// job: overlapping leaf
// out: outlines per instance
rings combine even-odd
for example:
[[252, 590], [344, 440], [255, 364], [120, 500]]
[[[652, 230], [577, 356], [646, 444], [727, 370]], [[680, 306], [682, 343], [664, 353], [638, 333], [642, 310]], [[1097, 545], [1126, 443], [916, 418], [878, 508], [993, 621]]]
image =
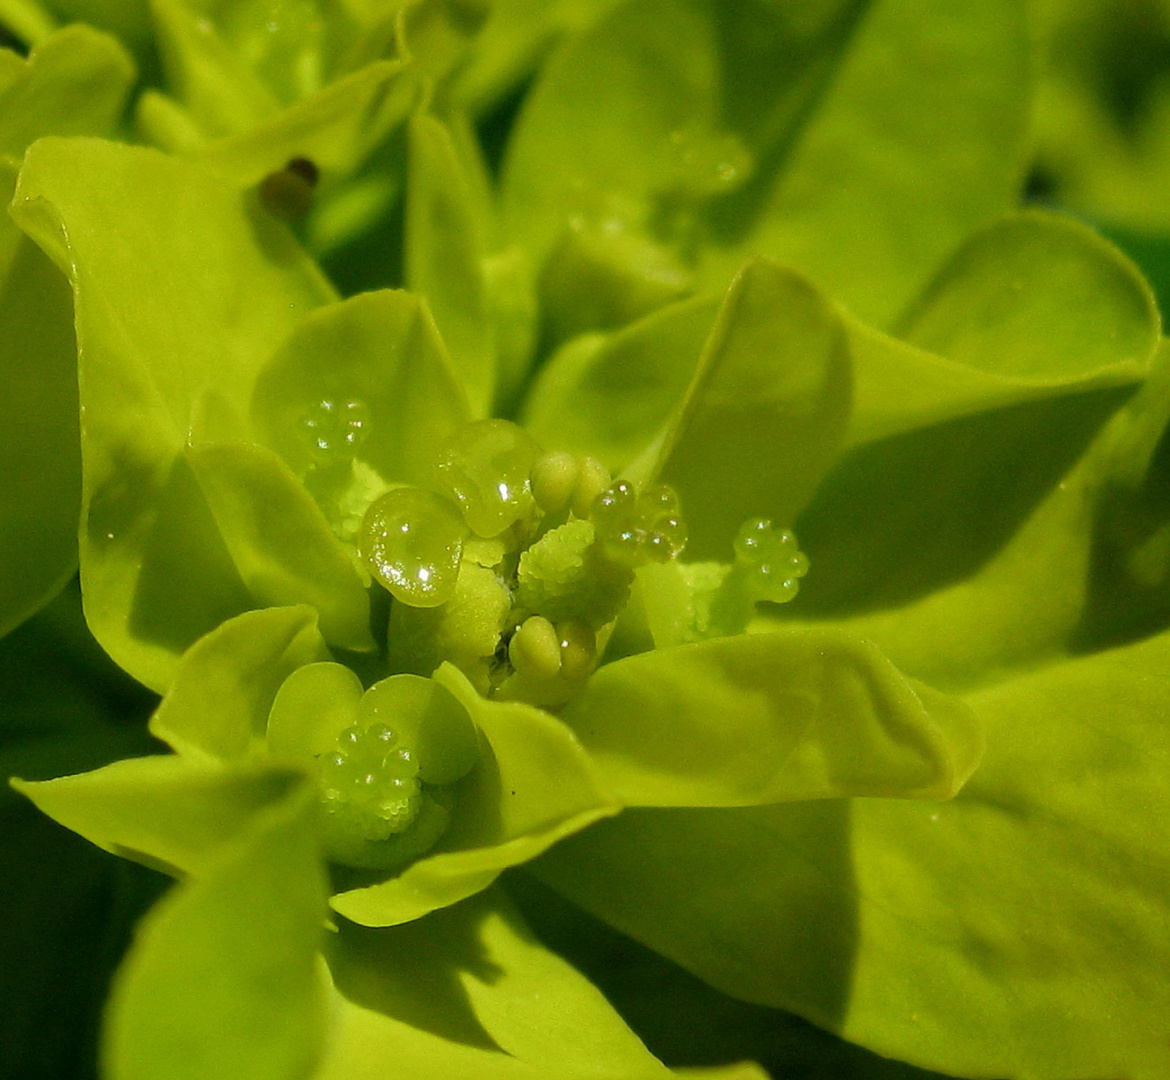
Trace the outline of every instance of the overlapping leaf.
[[737, 530], [747, 518], [765, 517], [786, 525], [794, 521], [837, 454], [850, 411], [852, 377], [845, 335], [837, 314], [813, 287], [768, 259], [756, 259], [747, 265], [728, 291], [692, 381], [658, 452], [654, 474], [677, 489], [691, 523], [688, 558], [726, 558]]
[[1055, 665], [978, 693], [969, 700], [988, 726], [988, 756], [964, 792], [947, 805], [875, 800], [740, 811], [636, 811], [568, 841], [536, 864], [544, 877], [586, 907], [737, 996], [793, 1009], [888, 1055], [958, 1075], [996, 1074], [1049, 1080], [1077, 1074], [1158, 1078], [1168, 1065], [1160, 1018], [1167, 1006], [1162, 973], [1167, 962], [1167, 742], [1165, 730], [1167, 636], [1137, 645]]
[[605, 665], [564, 711], [564, 717], [602, 768], [602, 775], [628, 806], [743, 806], [855, 795], [949, 798], [962, 786], [982, 756], [982, 739], [978, 724], [961, 703], [906, 681], [871, 645], [836, 632], [811, 630], [732, 637], [652, 651]]
[[97, 637], [125, 668], [155, 688], [167, 684], [179, 652], [220, 621], [253, 605], [182, 453], [196, 403], [210, 386], [239, 413], [245, 414], [257, 371], [303, 314], [332, 298], [332, 290], [283, 229], [207, 174], [152, 151], [86, 140], [44, 140], [29, 154], [13, 208], [14, 215], [71, 278], [75, 301], [82, 407], [85, 412], [81, 554], [88, 618]]
[[352, 453], [389, 482], [422, 484], [430, 481], [435, 453], [456, 427], [470, 418], [465, 394], [453, 371], [444, 345], [424, 304], [415, 295], [387, 290], [360, 295], [315, 311], [287, 338], [260, 375], [251, 401], [251, 415], [260, 434], [302, 477], [322, 454], [304, 425], [305, 417], [324, 402], [339, 410], [354, 401], [362, 408], [365, 419]]
[[112, 989], [103, 1046], [105, 1072], [114, 1080], [192, 1080], [214, 1074], [232, 1074], [252, 1080], [280, 1080], [310, 1074], [320, 1053], [326, 1030], [323, 983], [316, 956], [323, 929], [324, 883], [310, 825], [317, 793], [302, 781], [282, 801], [263, 811], [199, 878], [175, 890], [148, 915]]
[[1158, 318], [1147, 287], [1124, 257], [1076, 225], [1031, 214], [1006, 218], [972, 240], [940, 274], [906, 322], [910, 341], [944, 353], [941, 361], [856, 328], [851, 336], [856, 355], [857, 419], [853, 439], [860, 444], [836, 465], [799, 521], [798, 532], [816, 568], [794, 608], [822, 618], [898, 607], [972, 575], [1005, 545], [1083, 454], [1102, 426], [1148, 369], [1158, 342]]
[[153, 756], [120, 761], [93, 772], [32, 784], [14, 781], [14, 786], [50, 816], [105, 849], [175, 874], [202, 873], [221, 856], [223, 847], [244, 832], [255, 815], [283, 799], [301, 778], [294, 772], [253, 765], [229, 772], [208, 764], [194, 765], [175, 756]]
[[[652, 1078], [673, 1075], [651, 1056], [595, 989], [561, 959], [537, 943], [498, 889], [407, 926], [383, 930], [344, 927], [329, 954], [338, 993], [335, 999], [338, 1021], [331, 1049], [322, 1067], [321, 1080], [348, 1080], [390, 1058], [419, 1080], [448, 1080], [469, 1075], [504, 1080]], [[702, 1070], [696, 1076], [754, 1078], [761, 1072], [748, 1066], [740, 1070]]]
[[[644, 0], [618, 5], [549, 63], [526, 106], [509, 158], [504, 187], [507, 226], [521, 236], [539, 265], [566, 231], [594, 236], [591, 258], [605, 279], [635, 288], [619, 306], [675, 274], [677, 290], [691, 287], [676, 260], [697, 245], [702, 281], [720, 288], [751, 253], [772, 254], [806, 272], [865, 319], [886, 326], [913, 297], [925, 279], [967, 232], [1009, 206], [1022, 169], [1028, 51], [1023, 6], [1011, 0], [978, 7], [897, 2], [820, 4], [797, 19], [777, 7], [754, 5], [750, 14], [699, 0]], [[932, 194], [927, 206], [918, 196], [925, 186]]]
[[[80, 496], [75, 349], [68, 291], [47, 258], [5, 216], [0, 226], [0, 315], [6, 328], [0, 355], [0, 451], [5, 462], [0, 497], [0, 631], [7, 632], [52, 596], [77, 565], [76, 533]], [[0, 165], [5, 204], [15, 185], [16, 163], [32, 140], [46, 134], [109, 134], [117, 125], [135, 71], [123, 49], [108, 36], [78, 25], [46, 37], [24, 62], [6, 50], [0, 84]]]

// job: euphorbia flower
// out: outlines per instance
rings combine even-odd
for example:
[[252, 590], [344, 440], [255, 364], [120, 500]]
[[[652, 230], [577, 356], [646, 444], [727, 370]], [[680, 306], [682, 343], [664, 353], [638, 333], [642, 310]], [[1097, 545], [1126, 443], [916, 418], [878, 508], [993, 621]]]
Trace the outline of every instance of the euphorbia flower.
[[[242, 614], [196, 643], [176, 668], [153, 729], [178, 749], [228, 760], [253, 756], [252, 741], [265, 730], [278, 758], [298, 739], [305, 759], [321, 759], [361, 712], [364, 732], [378, 707], [358, 702], [360, 682], [337, 667], [314, 668], [273, 697], [286, 675], [338, 648], [370, 679], [390, 670], [414, 672], [378, 682], [368, 694], [430, 694], [440, 714], [462, 714], [452, 691], [484, 731], [528, 725], [523, 752], [532, 756], [543, 729], [561, 763], [535, 847], [506, 831], [493, 838], [500, 869], [616, 807], [579, 758], [578, 738], [612, 760], [622, 800], [655, 804], [726, 805], [846, 794], [951, 794], [975, 763], [977, 742], [964, 708], [912, 690], [876, 655], [834, 632], [802, 631], [739, 639], [754, 599], [781, 599], [750, 561], [756, 537], [741, 535], [738, 564], [731, 543], [754, 518], [779, 559], [791, 538], [768, 539], [765, 514], [786, 514], [811, 486], [806, 475], [770, 477], [688, 522], [694, 541], [726, 563], [689, 563], [669, 573], [684, 537], [673, 507], [646, 509], [646, 498], [673, 500], [669, 487], [610, 485], [599, 463], [541, 453], [520, 428], [503, 421], [462, 423], [469, 411], [425, 306], [407, 293], [368, 293], [312, 312], [256, 377], [247, 415], [228, 398], [226, 379], [204, 377], [195, 392], [187, 428], [141, 517], [108, 487], [121, 479], [91, 480], [84, 560], [91, 619], [123, 664], [151, 681], [165, 677], [175, 650], [142, 627], [142, 604], [166, 604], [173, 628], [216, 596], [242, 595], [241, 607], [283, 602], [317, 603], [323, 640], [303, 609]], [[836, 439], [848, 394], [846, 346], [839, 319], [806, 284], [762, 262], [734, 285], [658, 471], [700, 500], [709, 484], [701, 440], [725, 442], [725, 423], [741, 405], [720, 388], [752, 378], [750, 407], [759, 417], [747, 439], [784, 439], [812, 473]], [[158, 542], [160, 506], [189, 523], [210, 513], [235, 569], [219, 574], [202, 543], [174, 567], [153, 599], [149, 554]], [[107, 145], [42, 142], [22, 176], [35, 184], [37, 155], [84, 155], [91, 186], [104, 166], [127, 178], [142, 170], [155, 191], [178, 167], [149, 152]], [[826, 345], [803, 366], [780, 365], [742, 342], [775, 307], [773, 293]], [[386, 655], [371, 654], [367, 591], [352, 544], [392, 594]], [[755, 686], [736, 727], [713, 730], [705, 717], [711, 695], [731, 695], [733, 682]], [[650, 712], [636, 705], [629, 682], [673, 681], [680, 700]], [[267, 684], [264, 693], [236, 711], [207, 681]], [[64, 195], [25, 187], [20, 206], [72, 216]], [[241, 248], [251, 249], [248, 223], [227, 190], [219, 201]], [[431, 865], [425, 859], [381, 889], [418, 894]], [[596, 639], [617, 629], [620, 658], [585, 682], [600, 653]], [[77, 283], [82, 361], [105, 350], [85, 329], [90, 303]], [[560, 654], [548, 665], [536, 643], [521, 662], [511, 644], [531, 642], [546, 625]], [[651, 576], [640, 583], [640, 613], [623, 629], [622, 614], [640, 562]], [[170, 425], [137, 407], [133, 444]], [[577, 736], [531, 707], [564, 704]], [[71, 223], [69, 264], [82, 266], [85, 228]], [[492, 876], [481, 852], [465, 887], [478, 888]], [[115, 585], [102, 605], [102, 577], [130, 574], [136, 586]], [[572, 475], [567, 498], [553, 490], [556, 466]], [[437, 670], [444, 689], [423, 691], [418, 678]], [[760, 376], [774, 368], [772, 401], [760, 396]], [[510, 776], [507, 746], [491, 743], [501, 771]], [[361, 921], [398, 922], [403, 915], [370, 910]], [[656, 634], [681, 648], [644, 654]], [[322, 736], [284, 734], [286, 724], [323, 730]], [[206, 220], [216, 204], [209, 185], [199, 211]], [[357, 902], [338, 899], [337, 909], [358, 918]], [[455, 782], [475, 761], [459, 752]], [[477, 829], [500, 812], [476, 808]], [[126, 295], [141, 310], [146, 283]], [[85, 445], [97, 447], [101, 429], [90, 427]], [[779, 585], [805, 569], [798, 557]], [[703, 750], [687, 750], [689, 724]], [[171, 209], [174, 232], [190, 234]], [[632, 505], [607, 509], [622, 494]]]
[[[879, 4], [863, 25], [845, 12], [806, 28], [803, 78], [767, 84], [769, 113], [728, 73], [724, 113], [715, 108], [716, 60], [751, 57], [750, 34], [720, 7], [644, 0], [620, 4], [548, 63], [516, 127], [497, 201], [463, 115], [436, 90], [405, 127], [404, 289], [340, 297], [271, 209], [270, 165], [309, 159], [332, 120], [231, 136], [267, 162], [244, 177], [192, 149], [188, 159], [91, 139], [42, 139], [25, 157], [11, 213], [73, 284], [83, 419], [82, 580], [89, 626], [121, 667], [165, 695], [150, 728], [175, 751], [21, 789], [84, 836], [188, 878], [150, 920], [114, 995], [106, 1046], [113, 1075], [351, 1075], [392, 1054], [406, 1073], [654, 1075], [662, 1070], [570, 970], [527, 944], [495, 878], [522, 863], [580, 903], [738, 996], [797, 1010], [887, 1052], [956, 1071], [1056, 1075], [1040, 1022], [1061, 1000], [1064, 1028], [1105, 1069], [1118, 1059], [1153, 1067], [1165, 1050], [1146, 1038], [1127, 1053], [1098, 1038], [1084, 1004], [1039, 956], [1007, 948], [1019, 899], [993, 871], [1019, 866], [1029, 833], [981, 815], [1020, 803], [1011, 763], [1064, 752], [1046, 709], [1068, 709], [1068, 685], [1096, 686], [1098, 657], [1033, 674], [1095, 628], [1084, 616], [1092, 528], [1116, 490], [1139, 489], [1161, 421], [1162, 373], [1119, 410], [1156, 351], [1159, 325], [1145, 283], [1122, 256], [1079, 226], [1041, 214], [994, 216], [1012, 189], [1021, 124], [1012, 86], [977, 101], [939, 74], [956, 118], [983, 122], [1004, 140], [957, 134], [963, 153], [938, 155], [936, 199], [918, 215], [891, 212], [917, 196], [863, 147], [833, 184], [843, 133], [883, 86], [905, 124], [887, 161], [934, 160], [934, 114], [886, 85], [888, 43], [913, 40], [920, 14], [912, 4]], [[957, 1020], [1003, 961], [1039, 990], [1020, 1007], [1021, 1037], [1003, 1051]], [[888, 958], [885, 942], [912, 939], [896, 918], [956, 889], [948, 858], [990, 868], [981, 899], [938, 946], [928, 931]], [[1014, 70], [1023, 50], [1015, 7], [963, 17], [989, 34], [952, 50]], [[940, 810], [978, 765], [980, 717], [998, 734], [982, 789]], [[1034, 856], [1037, 875], [1058, 876], [1083, 810], [1058, 812], [1058, 856]], [[859, 36], [821, 102], [819, 56], [850, 32]], [[414, 971], [458, 972], [458, 991], [411, 997]], [[1036, 742], [1013, 757], [1011, 726], [1035, 699]], [[326, 987], [314, 962], [327, 897], [333, 922]], [[547, 1019], [564, 1000], [586, 1018], [577, 1036]], [[897, 972], [899, 994], [883, 1008], [881, 971]], [[1091, 956], [1091, 971], [1123, 980], [1108, 957]], [[1043, 573], [1047, 586], [1022, 602], [1020, 584]], [[938, 994], [926, 966], [954, 964]], [[1122, 829], [1119, 851], [1152, 850]], [[989, 165], [978, 186], [970, 182], [973, 153]], [[1157, 578], [1157, 543], [1137, 568]]]

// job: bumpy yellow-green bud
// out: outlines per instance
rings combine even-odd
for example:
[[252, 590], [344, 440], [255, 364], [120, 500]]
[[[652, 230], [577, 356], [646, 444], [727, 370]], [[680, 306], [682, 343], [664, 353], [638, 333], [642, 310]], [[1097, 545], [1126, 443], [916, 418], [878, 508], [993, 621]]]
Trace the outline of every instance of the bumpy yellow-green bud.
[[351, 724], [338, 735], [335, 749], [320, 760], [320, 769], [324, 803], [330, 829], [366, 841], [381, 841], [406, 830], [414, 821], [422, 804], [417, 762], [409, 747], [400, 745], [398, 735], [384, 723], [366, 729]]

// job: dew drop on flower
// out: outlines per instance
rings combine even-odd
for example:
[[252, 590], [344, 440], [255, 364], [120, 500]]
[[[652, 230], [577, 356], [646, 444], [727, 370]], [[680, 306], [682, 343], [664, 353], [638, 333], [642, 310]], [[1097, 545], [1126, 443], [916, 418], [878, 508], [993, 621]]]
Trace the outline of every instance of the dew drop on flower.
[[397, 735], [391, 728], [384, 724], [377, 724], [372, 726], [368, 731], [368, 735], [378, 744], [387, 750], [397, 742]]
[[317, 462], [342, 461], [352, 459], [368, 434], [370, 415], [368, 406], [358, 398], [342, 399], [324, 398], [311, 406], [301, 419], [300, 426], [313, 457]]
[[452, 598], [456, 588], [463, 543], [468, 531], [457, 508], [442, 496], [410, 486], [390, 490], [370, 505], [362, 524], [359, 539], [360, 550], [375, 578], [399, 601], [413, 607], [427, 608], [437, 606]]
[[668, 485], [658, 485], [639, 492], [628, 481], [620, 481], [608, 488], [594, 501], [592, 516], [599, 540], [609, 556], [632, 567], [643, 565], [646, 561], [665, 562], [678, 556], [686, 545], [687, 531], [680, 515], [677, 494]]
[[695, 200], [726, 193], [738, 187], [754, 172], [754, 157], [741, 140], [734, 133], [694, 128], [673, 130], [668, 138], [666, 159], [674, 175], [669, 182], [674, 189]]
[[776, 529], [768, 518], [753, 518], [742, 524], [734, 542], [737, 570], [751, 598], [776, 603], [784, 603], [794, 598], [799, 588], [799, 580], [807, 573], [809, 566], [808, 559], [798, 547], [795, 536], [788, 530]]
[[450, 496], [460, 507], [467, 524], [476, 535], [485, 538], [498, 536], [516, 522], [530, 515], [535, 506], [530, 478], [534, 465], [541, 456], [540, 447], [519, 426], [504, 420], [493, 419], [475, 422], [460, 429], [440, 453], [436, 465], [436, 482], [439, 489]]

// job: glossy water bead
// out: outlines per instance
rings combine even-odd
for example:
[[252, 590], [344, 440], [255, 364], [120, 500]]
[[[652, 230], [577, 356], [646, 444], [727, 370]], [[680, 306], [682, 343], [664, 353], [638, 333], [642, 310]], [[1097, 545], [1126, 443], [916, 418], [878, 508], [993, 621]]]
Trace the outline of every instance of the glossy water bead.
[[799, 591], [799, 580], [808, 573], [809, 561], [799, 548], [795, 536], [790, 531], [776, 528], [770, 520], [765, 518], [754, 518], [747, 521], [740, 527], [734, 542], [736, 565], [754, 599], [779, 603], [790, 601]]
[[442, 496], [416, 488], [404, 486], [392, 489], [373, 502], [365, 514], [359, 536], [359, 548], [374, 577], [398, 600], [413, 607], [435, 607], [451, 598], [456, 590], [463, 543], [468, 531], [457, 506]]
[[488, 538], [497, 536], [532, 512], [534, 505], [530, 476], [534, 464], [540, 456], [540, 447], [518, 426], [505, 420], [491, 419], [466, 424], [448, 442], [438, 456], [435, 468], [435, 479], [437, 487], [457, 503], [469, 528], [478, 536]]
[[592, 516], [598, 539], [610, 556], [634, 567], [648, 561], [663, 563], [677, 557], [685, 547], [688, 532], [680, 516], [678, 498], [673, 489], [666, 485], [656, 485], [639, 492], [627, 481], [619, 481], [602, 492], [593, 503]]
[[311, 452], [316, 459], [352, 458], [368, 433], [370, 414], [368, 406], [361, 400], [354, 398], [342, 399], [324, 398], [309, 408], [300, 423], [308, 440]]

